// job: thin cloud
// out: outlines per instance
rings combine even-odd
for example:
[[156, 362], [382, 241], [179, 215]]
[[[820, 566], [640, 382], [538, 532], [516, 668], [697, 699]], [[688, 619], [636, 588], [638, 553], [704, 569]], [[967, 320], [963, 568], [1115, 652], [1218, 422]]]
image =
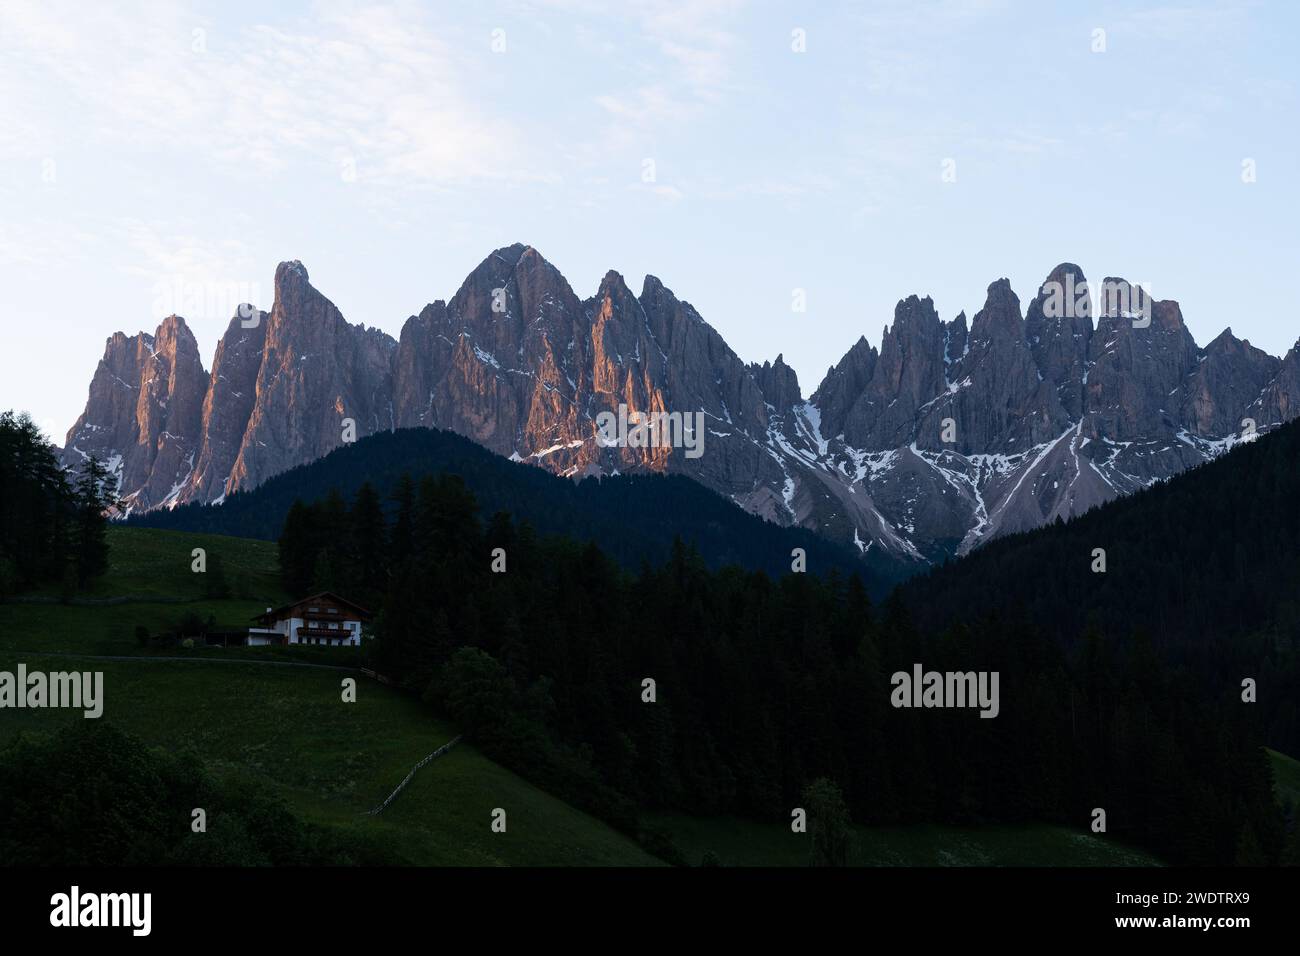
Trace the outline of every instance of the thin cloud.
[[[420, 183], [483, 179], [528, 180], [542, 175], [518, 165], [520, 134], [511, 124], [489, 113], [471, 92], [478, 61], [396, 6], [374, 6], [347, 12], [329, 7], [297, 25], [252, 25], [231, 33], [187, 8], [138, 8], [134, 17], [117, 8], [55, 5], [11, 5], [0, 11], [1, 89], [16, 103], [61, 99], [79, 104], [84, 125], [63, 135], [88, 135], [115, 149], [182, 150], [198, 161], [217, 163], [229, 171], [258, 175], [280, 172], [306, 160], [338, 166], [351, 161], [357, 179], [376, 177]], [[0, 139], [7, 151], [16, 144]]]

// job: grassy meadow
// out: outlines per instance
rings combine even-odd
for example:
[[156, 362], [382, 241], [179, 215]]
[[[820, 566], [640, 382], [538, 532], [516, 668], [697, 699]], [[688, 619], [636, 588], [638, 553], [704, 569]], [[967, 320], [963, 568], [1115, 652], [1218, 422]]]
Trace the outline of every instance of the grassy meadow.
[[[387, 796], [418, 760], [456, 736], [456, 731], [413, 697], [345, 670], [268, 665], [290, 663], [355, 665], [356, 652], [325, 648], [141, 648], [134, 635], [138, 625], [160, 632], [191, 611], [222, 626], [241, 627], [268, 605], [283, 603], [274, 543], [116, 526], [110, 530], [111, 569], [81, 601], [128, 601], [102, 604], [51, 602], [0, 605], [0, 669], [95, 669], [105, 673], [104, 718], [158, 748], [196, 751], [216, 775], [274, 791], [307, 820], [363, 835], [395, 862], [419, 865], [661, 865], [634, 840], [533, 786], [464, 743], [419, 772], [403, 794], [378, 817], [364, 814]], [[964, 828], [944, 827], [856, 828], [853, 862], [860, 865], [1159, 865], [1152, 857], [1082, 831], [1049, 826]], [[808, 863], [807, 837], [791, 833], [788, 824], [673, 815], [650, 815], [644, 822], [669, 835], [686, 861], [696, 865], [708, 855], [728, 866], [802, 866]], [[65, 710], [7, 710], [0, 721], [0, 748], [20, 733], [49, 733], [74, 717]], [[221, 601], [205, 597], [204, 578], [191, 570], [191, 551], [199, 546], [219, 556], [232, 594]], [[1300, 789], [1300, 764], [1279, 756], [1279, 789], [1294, 796]], [[358, 680], [358, 701], [342, 703], [341, 681], [350, 676]], [[496, 807], [507, 811], [507, 832], [492, 833], [489, 822]]]

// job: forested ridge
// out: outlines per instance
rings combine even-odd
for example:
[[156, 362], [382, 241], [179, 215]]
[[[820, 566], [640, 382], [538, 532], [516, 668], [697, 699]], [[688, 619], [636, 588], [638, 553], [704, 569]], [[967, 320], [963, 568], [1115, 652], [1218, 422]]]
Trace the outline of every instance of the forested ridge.
[[[937, 630], [998, 611], [1031, 620], [1043, 634], [1071, 646], [1089, 634], [1124, 645], [1143, 639], [1163, 666], [1187, 674], [1206, 696], [1230, 692], [1249, 677], [1258, 683], [1253, 722], [1269, 745], [1294, 756], [1300, 749], [1300, 420], [1234, 449], [1220, 459], [1070, 521], [990, 543], [968, 557], [913, 579], [901, 588], [901, 597], [924, 629]], [[1104, 557], [1105, 571], [1097, 571], [1099, 557]]]
[[874, 596], [882, 597], [912, 569], [873, 554], [866, 556], [805, 529], [782, 527], [747, 512], [688, 477], [651, 474], [606, 476], [579, 481], [558, 477], [532, 465], [510, 461], [452, 432], [422, 428], [380, 433], [341, 448], [322, 459], [272, 478], [254, 490], [230, 495], [221, 506], [186, 505], [171, 511], [156, 511], [130, 519], [136, 525], [276, 540], [295, 500], [315, 501], [336, 491], [350, 499], [367, 482], [380, 494], [384, 510], [391, 513], [393, 492], [404, 476], [458, 473], [474, 491], [487, 515], [502, 510], [530, 523], [541, 534], [561, 534], [579, 541], [595, 540], [607, 554], [632, 570], [644, 560], [659, 564], [668, 557], [675, 536], [694, 544], [710, 568], [734, 564], [778, 575], [790, 567], [790, 552], [797, 547], [807, 552], [809, 569], [861, 573]]
[[[1065, 643], [1041, 618], [983, 610], [941, 629], [919, 629], [902, 599], [874, 608], [860, 580], [839, 575], [787, 574], [778, 579], [733, 567], [711, 570], [695, 550], [678, 541], [667, 560], [629, 572], [594, 544], [543, 536], [500, 511], [484, 521], [464, 481], [445, 475], [400, 483], [390, 508], [367, 486], [349, 503], [337, 495], [292, 510], [281, 539], [282, 567], [289, 590], [334, 589], [378, 608], [372, 663], [454, 719], [490, 755], [568, 800], [631, 830], [641, 808], [786, 821], [808, 783], [825, 777], [840, 786], [855, 823], [1057, 822], [1087, 832], [1095, 808], [1106, 810], [1109, 836], [1148, 847], [1174, 863], [1273, 863], [1296, 858], [1295, 833], [1275, 801], [1256, 711], [1241, 703], [1235, 678], [1215, 687], [1202, 672], [1164, 665], [1150, 640], [1127, 628]], [[995, 720], [970, 709], [896, 709], [890, 705], [890, 675], [917, 665], [941, 671], [998, 671], [1002, 704]], [[645, 701], [646, 679], [654, 680], [654, 702]]]

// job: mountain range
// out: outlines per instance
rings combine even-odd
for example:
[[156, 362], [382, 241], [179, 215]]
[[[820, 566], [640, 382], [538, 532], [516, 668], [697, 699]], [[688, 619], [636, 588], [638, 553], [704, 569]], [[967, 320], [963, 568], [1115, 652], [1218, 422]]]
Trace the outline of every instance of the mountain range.
[[[1300, 403], [1300, 341], [1280, 360], [1225, 331], [1203, 348], [1193, 340], [1176, 301], [1153, 301], [1141, 315], [1127, 307], [1142, 293], [1119, 278], [1102, 285], [1126, 294], [1092, 308], [1063, 308], [1052, 290], [1085, 288], [1083, 270], [1067, 262], [1054, 268], [1024, 310], [1006, 278], [991, 283], [981, 310], [944, 321], [928, 296], [900, 300], [878, 350], [860, 337], [808, 398], [784, 359], [747, 365], [697, 312], [651, 275], [635, 295], [618, 272], [607, 273], [594, 296], [580, 300], [559, 271], [531, 247], [516, 244], [491, 253], [448, 301], [437, 300], [406, 321], [399, 339], [347, 321], [296, 260], [278, 265], [270, 313], [242, 305], [218, 345], [210, 373], [183, 318], [169, 315], [153, 334], [111, 336], [91, 384], [86, 408], [67, 436], [62, 462], [74, 469], [91, 454], [108, 463], [125, 514], [223, 500], [361, 437], [400, 428], [435, 427], [454, 431], [499, 454], [571, 478], [656, 471], [686, 475], [771, 522], [813, 529], [860, 552], [919, 565], [969, 551], [993, 538], [1038, 527], [1164, 480], [1296, 416]], [[622, 407], [634, 413], [703, 413], [703, 454], [693, 457], [680, 448], [611, 444], [602, 438], [597, 419]]]

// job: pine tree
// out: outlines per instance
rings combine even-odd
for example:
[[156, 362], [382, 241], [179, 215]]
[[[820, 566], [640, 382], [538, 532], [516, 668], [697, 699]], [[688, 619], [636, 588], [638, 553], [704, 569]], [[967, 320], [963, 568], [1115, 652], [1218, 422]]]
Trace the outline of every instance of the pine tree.
[[77, 517], [75, 527], [75, 560], [78, 585], [84, 588], [96, 577], [104, 573], [108, 567], [107, 510], [115, 504], [106, 489], [108, 473], [96, 457], [92, 456], [85, 463], [76, 487]]
[[415, 486], [409, 474], [401, 477], [392, 495], [392, 499], [396, 505], [396, 514], [392, 532], [391, 545], [391, 559], [394, 567], [401, 567], [411, 558], [415, 551]]
[[285, 590], [295, 597], [305, 596], [312, 583], [316, 560], [314, 541], [314, 518], [312, 510], [300, 500], [295, 500], [288, 513], [279, 542], [281, 576]]
[[368, 481], [359, 489], [349, 516], [350, 539], [352, 547], [350, 576], [355, 582], [353, 599], [368, 607], [374, 607], [381, 598], [387, 583], [388, 569], [388, 549], [386, 525], [380, 497]]
[[72, 559], [72, 527], [76, 518], [77, 501], [58, 463], [54, 448], [28, 416], [6, 411], [0, 415], [0, 594], [16, 592], [40, 583], [61, 581]]

